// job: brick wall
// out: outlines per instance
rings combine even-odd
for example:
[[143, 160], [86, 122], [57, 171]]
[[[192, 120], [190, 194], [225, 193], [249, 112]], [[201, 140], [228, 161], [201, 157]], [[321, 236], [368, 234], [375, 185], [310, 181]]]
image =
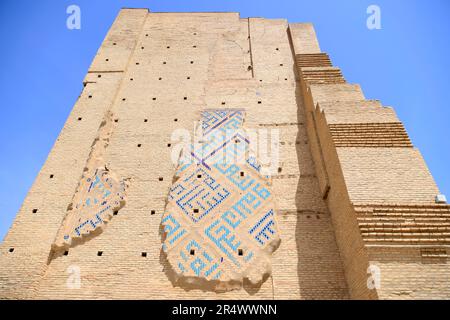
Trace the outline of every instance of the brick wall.
[[[361, 299], [414, 299], [449, 298], [447, 250], [449, 240], [450, 213], [448, 204], [435, 204], [435, 197], [439, 191], [419, 151], [414, 147], [392, 108], [383, 107], [379, 101], [370, 101], [365, 99], [359, 86], [347, 83], [338, 68], [332, 66], [327, 55], [316, 48], [305, 53], [300, 50], [296, 54], [306, 112], [306, 122], [311, 149], [322, 195], [330, 211], [338, 245], [344, 266], [346, 279], [351, 297]], [[297, 45], [301, 48], [302, 42], [309, 36], [297, 36]], [[374, 287], [368, 285], [374, 276], [381, 281]], [[292, 34], [299, 33], [293, 27]]]
[[[329, 211], [322, 198], [306, 131], [302, 93], [297, 81], [293, 48], [298, 41], [291, 42], [286, 20], [243, 19], [236, 13], [152, 13], [139, 9], [123, 9], [108, 33], [94, 60], [84, 81], [86, 85], [67, 122], [5, 240], [0, 247], [0, 297], [5, 298], [60, 298], [64, 299], [103, 298], [146, 299], [157, 298], [196, 299], [218, 298], [245, 299], [316, 299], [323, 298], [344, 299], [349, 297], [342, 264]], [[207, 108], [244, 108], [246, 113], [246, 128], [278, 129], [280, 133], [280, 167], [273, 179], [272, 190], [275, 194], [277, 217], [282, 244], [272, 256], [272, 275], [259, 286], [244, 285], [243, 289], [226, 292], [191, 290], [169, 280], [169, 267], [161, 252], [161, 220], [175, 168], [170, 158], [171, 148], [178, 142], [170, 140], [172, 132], [179, 127], [193, 132], [194, 121], [198, 121], [201, 110]], [[51, 250], [52, 244], [61, 225], [90, 157], [94, 140], [104, 138], [100, 127], [106, 120], [111, 127], [106, 147], [99, 160], [120, 179], [127, 179], [126, 203], [99, 233], [66, 250]], [[67, 286], [71, 266], [79, 267], [82, 287], [73, 290]], [[314, 34], [308, 34], [312, 48], [317, 45]], [[31, 212], [33, 208], [38, 208], [36, 215]]]

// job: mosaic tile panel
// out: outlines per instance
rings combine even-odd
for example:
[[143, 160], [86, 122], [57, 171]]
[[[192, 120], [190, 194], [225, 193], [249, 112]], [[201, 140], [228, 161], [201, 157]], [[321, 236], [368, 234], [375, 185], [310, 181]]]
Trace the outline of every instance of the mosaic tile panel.
[[55, 241], [54, 247], [70, 247], [76, 239], [80, 239], [103, 227], [111, 218], [125, 203], [125, 194], [126, 184], [123, 180], [119, 182], [106, 168], [97, 168], [93, 174], [85, 177], [81, 181], [78, 190], [75, 195], [71, 206]]
[[190, 148], [180, 160], [173, 184], [170, 189], [166, 208], [162, 219], [163, 233], [163, 241], [162, 248], [171, 266], [178, 278], [188, 279], [191, 284], [198, 280], [207, 280], [222, 288], [229, 283], [241, 283], [246, 277], [253, 283], [259, 283], [271, 271], [271, 254], [278, 247], [280, 240], [277, 227], [274, 200], [272, 195], [270, 177], [260, 175], [261, 166], [250, 151], [250, 142], [244, 133], [244, 111], [237, 109], [223, 109], [221, 110], [206, 110], [201, 113], [201, 141]]

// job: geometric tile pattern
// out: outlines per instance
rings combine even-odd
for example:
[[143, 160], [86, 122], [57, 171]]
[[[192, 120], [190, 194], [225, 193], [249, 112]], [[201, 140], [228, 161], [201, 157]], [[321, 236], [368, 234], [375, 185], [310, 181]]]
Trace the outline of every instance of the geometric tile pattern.
[[223, 289], [223, 284], [229, 282], [241, 282], [245, 277], [254, 283], [260, 282], [264, 275], [271, 272], [271, 254], [278, 247], [280, 239], [278, 234], [273, 197], [269, 177], [261, 175], [261, 167], [251, 152], [250, 143], [243, 130], [244, 111], [236, 109], [222, 109], [220, 110], [206, 110], [201, 113], [201, 142], [191, 146], [180, 159], [174, 182], [170, 189], [162, 223], [164, 232], [162, 248], [172, 268], [178, 276], [188, 278], [193, 282], [197, 279], [216, 281]]
[[124, 181], [118, 182], [106, 168], [97, 168], [92, 176], [84, 177], [81, 181], [78, 189], [74, 197], [72, 207], [68, 212], [56, 239], [53, 245], [56, 247], [70, 247], [75, 239], [79, 239], [90, 234], [94, 231], [100, 228], [111, 219], [115, 211], [119, 210], [125, 203], [125, 193], [126, 185]]

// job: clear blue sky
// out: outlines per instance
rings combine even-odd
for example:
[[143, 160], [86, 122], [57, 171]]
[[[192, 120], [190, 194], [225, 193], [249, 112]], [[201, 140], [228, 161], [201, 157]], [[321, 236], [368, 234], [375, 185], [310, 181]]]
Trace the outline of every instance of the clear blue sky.
[[[318, 0], [266, 1], [262, 0], [130, 1], [96, 0], [46, 1], [0, 0], [0, 37], [2, 44], [0, 59], [1, 124], [0, 129], [0, 240], [4, 237], [31, 185], [47, 156], [82, 88], [82, 80], [107, 31], [121, 7], [144, 7], [156, 12], [169, 11], [239, 11], [242, 17], [286, 18], [290, 22], [314, 22], [322, 50], [329, 53], [335, 65], [341, 67], [347, 80], [361, 85], [367, 98], [380, 100], [385, 105], [394, 107], [416, 146], [420, 149], [442, 193], [450, 197], [449, 150], [450, 86], [450, 0], [415, 1], [411, 0], [352, 0], [332, 1]], [[368, 30], [366, 26], [366, 9], [371, 3], [381, 7], [382, 30]], [[81, 30], [67, 30], [66, 25], [66, 7], [76, 3], [81, 9]]]

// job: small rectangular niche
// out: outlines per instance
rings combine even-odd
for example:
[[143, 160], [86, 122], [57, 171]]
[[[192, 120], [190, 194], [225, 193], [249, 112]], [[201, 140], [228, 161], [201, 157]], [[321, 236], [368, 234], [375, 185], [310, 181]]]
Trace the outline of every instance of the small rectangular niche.
[[103, 251], [98, 251], [97, 254], [97, 256], [102, 256], [103, 255]]

